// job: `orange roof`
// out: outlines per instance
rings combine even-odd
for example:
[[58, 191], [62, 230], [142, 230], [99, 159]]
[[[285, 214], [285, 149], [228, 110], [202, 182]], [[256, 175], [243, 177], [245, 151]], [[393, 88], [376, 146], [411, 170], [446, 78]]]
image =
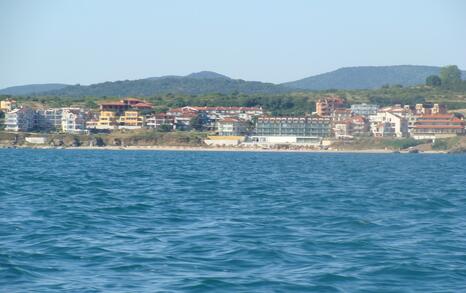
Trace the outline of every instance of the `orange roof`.
[[128, 98], [124, 98], [123, 100], [132, 101], [139, 101], [143, 102], [143, 100], [137, 98], [127, 97]]
[[126, 104], [122, 102], [117, 101], [115, 102], [103, 102], [99, 103], [100, 105], [113, 106], [126, 106]]
[[460, 125], [415, 125], [414, 128], [417, 129], [464, 129], [464, 126]]
[[133, 107], [138, 108], [151, 108], [153, 107], [152, 104], [143, 102], [138, 103], [131, 106]]
[[452, 114], [434, 114], [430, 115], [422, 115], [417, 118], [424, 119], [445, 119], [452, 118], [455, 116]]
[[334, 112], [349, 113], [351, 113], [351, 109], [335, 109]]
[[450, 120], [441, 119], [437, 120], [419, 120], [415, 123], [462, 123], [463, 121], [457, 118], [454, 118]]
[[207, 106], [203, 107], [191, 107], [193, 108], [200, 111], [258, 111], [263, 109], [256, 107], [220, 107], [222, 106], [216, 107], [212, 107]]
[[223, 122], [230, 123], [239, 122], [239, 120], [235, 118], [227, 117], [226, 117], [222, 119], [218, 122]]

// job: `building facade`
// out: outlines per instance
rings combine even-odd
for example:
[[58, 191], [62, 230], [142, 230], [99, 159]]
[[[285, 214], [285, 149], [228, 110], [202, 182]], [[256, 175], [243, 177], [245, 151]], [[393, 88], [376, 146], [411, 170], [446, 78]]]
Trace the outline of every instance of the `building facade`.
[[334, 110], [339, 108], [343, 108], [345, 104], [345, 100], [339, 97], [335, 96], [330, 96], [332, 97], [328, 97], [322, 98], [317, 100], [316, 105], [316, 114], [320, 116], [330, 116]]
[[28, 131], [33, 130], [36, 126], [36, 121], [35, 112], [29, 108], [26, 107], [22, 108], [18, 108], [6, 113], [5, 118], [5, 131]]
[[465, 122], [451, 114], [432, 114], [430, 115], [422, 115], [417, 117], [416, 121], [411, 134], [413, 138], [418, 139], [428, 139], [445, 138], [465, 134]]
[[6, 99], [1, 101], [0, 102], [0, 111], [8, 112], [13, 110], [17, 108], [17, 104], [16, 100], [10, 99]]
[[331, 119], [330, 117], [325, 117], [316, 116], [312, 117], [260, 117], [257, 119], [255, 133], [258, 136], [282, 136], [305, 137], [330, 137], [332, 132]]
[[99, 119], [98, 120], [95, 128], [101, 130], [109, 130], [116, 129], [118, 125], [117, 120], [117, 116], [116, 112], [112, 111], [100, 111]]
[[399, 138], [408, 136], [408, 120], [399, 114], [387, 111], [379, 111], [377, 114], [370, 117], [371, 125], [371, 131], [373, 136], [380, 137], [399, 137]]
[[247, 134], [248, 122], [239, 119], [227, 117], [221, 119], [217, 121], [217, 131], [219, 136], [241, 136]]
[[65, 133], [78, 133], [76, 134], [85, 133], [86, 131], [86, 119], [84, 113], [79, 109], [63, 109], [62, 116], [61, 127], [61, 131]]
[[351, 110], [354, 115], [365, 116], [363, 117], [368, 117], [372, 115], [376, 115], [378, 109], [379, 107], [377, 106], [379, 105], [362, 103], [363, 104], [355, 104], [351, 105]]
[[123, 115], [119, 116], [118, 121], [118, 128], [123, 129], [138, 129], [143, 127], [145, 122], [145, 117], [141, 115], [140, 115], [139, 111], [135, 110], [126, 110], [128, 111], [124, 111]]

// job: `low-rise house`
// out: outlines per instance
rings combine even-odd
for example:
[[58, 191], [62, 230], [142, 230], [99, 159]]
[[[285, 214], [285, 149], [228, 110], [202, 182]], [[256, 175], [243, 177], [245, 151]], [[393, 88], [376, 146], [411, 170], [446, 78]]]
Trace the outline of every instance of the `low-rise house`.
[[465, 122], [451, 114], [432, 114], [430, 115], [422, 115], [417, 117], [415, 124], [412, 130], [412, 134], [413, 138], [418, 139], [430, 139], [445, 138], [465, 134]]
[[10, 131], [29, 131], [34, 129], [36, 125], [36, 120], [35, 113], [32, 109], [25, 107], [19, 108], [13, 110], [6, 113], [5, 118], [5, 130]]
[[226, 117], [217, 121], [217, 131], [219, 136], [241, 136], [246, 134], [248, 129], [248, 122], [236, 118]]
[[16, 100], [7, 98], [7, 99], [0, 101], [0, 111], [8, 112], [13, 110], [17, 108], [17, 104]]

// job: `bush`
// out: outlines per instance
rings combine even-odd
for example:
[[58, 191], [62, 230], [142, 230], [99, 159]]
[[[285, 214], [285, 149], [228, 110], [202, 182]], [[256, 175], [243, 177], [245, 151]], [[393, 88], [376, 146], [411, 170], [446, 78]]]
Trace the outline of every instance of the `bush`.
[[397, 149], [405, 149], [407, 148], [416, 146], [427, 142], [424, 140], [416, 140], [412, 138], [406, 138], [404, 139], [399, 139], [385, 140], [383, 143], [385, 146], [390, 148]]
[[459, 143], [460, 139], [460, 137], [451, 137], [453, 138], [440, 139], [436, 139], [432, 145], [432, 149], [435, 150], [447, 150], [452, 148]]

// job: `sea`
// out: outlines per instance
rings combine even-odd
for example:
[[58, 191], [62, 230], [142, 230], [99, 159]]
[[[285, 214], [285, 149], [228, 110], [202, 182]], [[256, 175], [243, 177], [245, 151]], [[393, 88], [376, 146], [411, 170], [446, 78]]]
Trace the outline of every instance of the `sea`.
[[401, 154], [241, 152], [67, 150], [0, 149], [0, 292], [343, 292], [466, 292], [466, 155], [428, 154]]

